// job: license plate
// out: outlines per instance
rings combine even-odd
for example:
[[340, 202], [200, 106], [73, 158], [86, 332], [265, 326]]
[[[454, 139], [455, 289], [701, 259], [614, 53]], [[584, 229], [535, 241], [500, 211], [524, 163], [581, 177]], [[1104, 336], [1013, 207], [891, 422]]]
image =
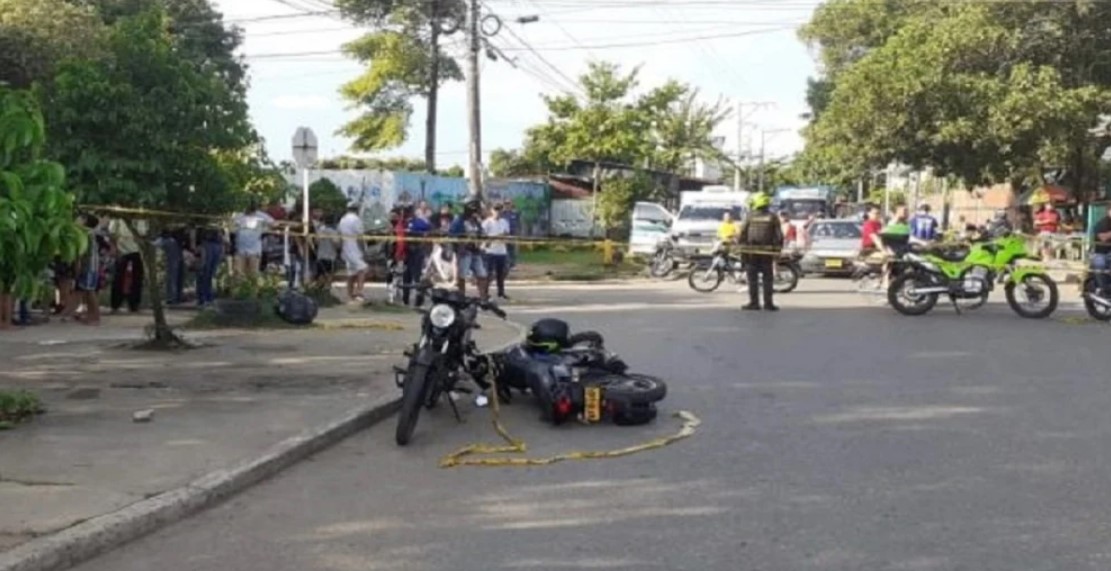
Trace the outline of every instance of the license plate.
[[584, 417], [587, 422], [599, 422], [601, 419], [601, 405], [602, 401], [601, 392], [601, 388], [596, 386], [589, 386], [585, 388], [585, 404]]
[[824, 262], [826, 268], [843, 268], [843, 260], [837, 259], [828, 259]]

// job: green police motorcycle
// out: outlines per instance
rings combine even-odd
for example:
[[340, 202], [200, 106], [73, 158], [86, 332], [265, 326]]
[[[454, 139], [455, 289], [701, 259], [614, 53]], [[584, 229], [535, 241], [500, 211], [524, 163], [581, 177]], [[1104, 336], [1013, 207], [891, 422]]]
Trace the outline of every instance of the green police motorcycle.
[[888, 290], [888, 301], [899, 313], [913, 316], [922, 315], [933, 309], [942, 295], [948, 296], [957, 312], [961, 313], [961, 304], [973, 301], [975, 306], [983, 305], [997, 283], [1003, 285], [1008, 304], [1015, 313], [1024, 318], [1039, 319], [1047, 317], [1055, 311], [1059, 301], [1058, 286], [1042, 267], [1034, 266], [1019, 266], [1018, 261], [1029, 258], [1025, 241], [1019, 236], [1008, 234], [996, 237], [987, 237], [973, 242], [969, 251], [927, 251], [907, 254], [904, 260], [908, 265], [908, 269], [892, 281]]

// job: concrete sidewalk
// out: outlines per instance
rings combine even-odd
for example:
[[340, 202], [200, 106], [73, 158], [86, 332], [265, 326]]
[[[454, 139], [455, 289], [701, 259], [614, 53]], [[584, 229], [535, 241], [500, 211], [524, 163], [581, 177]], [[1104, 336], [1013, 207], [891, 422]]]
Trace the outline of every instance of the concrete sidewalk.
[[[142, 339], [149, 316], [109, 317], [100, 328], [61, 323], [36, 326], [5, 337], [0, 346], [0, 388], [27, 389], [41, 396], [49, 412], [0, 436], [0, 569], [8, 569], [18, 550], [25, 566], [12, 569], [56, 568], [57, 558], [40, 558], [29, 564], [23, 552], [80, 523], [136, 507], [154, 496], [193, 486], [200, 478], [274, 452], [274, 447], [316, 427], [336, 425], [309, 438], [323, 441], [368, 419], [368, 411], [392, 404], [399, 392], [393, 382], [392, 367], [402, 361], [401, 351], [418, 337], [418, 313], [369, 312], [339, 307], [323, 311], [318, 321], [326, 328], [302, 330], [208, 331], [187, 334], [208, 346], [193, 351], [169, 353], [134, 350], [121, 342]], [[486, 319], [475, 337], [481, 348], [494, 348], [517, 340], [520, 328], [510, 323]], [[151, 422], [133, 422], [134, 412], [154, 411]], [[281, 454], [309, 454], [315, 448], [303, 445]], [[279, 458], [274, 470], [287, 466], [289, 458]]]

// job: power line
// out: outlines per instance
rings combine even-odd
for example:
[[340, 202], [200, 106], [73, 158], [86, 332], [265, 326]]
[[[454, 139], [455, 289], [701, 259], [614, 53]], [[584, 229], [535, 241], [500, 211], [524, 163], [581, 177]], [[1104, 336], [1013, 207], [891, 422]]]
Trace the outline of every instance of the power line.
[[[503, 47], [502, 51], [529, 51], [533, 52], [548, 51], [564, 51], [588, 49], [613, 49], [671, 44], [678, 44], [703, 40], [733, 38], [765, 34], [795, 29], [795, 26], [780, 26], [740, 32], [720, 34], [658, 39], [651, 41], [571, 46], [543, 46], [535, 47], [528, 45], [521, 47]], [[246, 54], [246, 59], [267, 59], [296, 58], [316, 56], [341, 55], [343, 50], [335, 49], [328, 50], [278, 53]]]

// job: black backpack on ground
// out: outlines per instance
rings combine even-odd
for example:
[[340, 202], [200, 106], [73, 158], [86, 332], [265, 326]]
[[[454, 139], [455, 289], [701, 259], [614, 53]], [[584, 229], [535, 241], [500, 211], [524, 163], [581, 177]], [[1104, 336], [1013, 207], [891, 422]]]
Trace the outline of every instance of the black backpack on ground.
[[276, 313], [282, 320], [294, 325], [309, 325], [314, 321], [318, 313], [317, 303], [311, 298], [296, 290], [288, 289], [279, 295], [275, 309]]

